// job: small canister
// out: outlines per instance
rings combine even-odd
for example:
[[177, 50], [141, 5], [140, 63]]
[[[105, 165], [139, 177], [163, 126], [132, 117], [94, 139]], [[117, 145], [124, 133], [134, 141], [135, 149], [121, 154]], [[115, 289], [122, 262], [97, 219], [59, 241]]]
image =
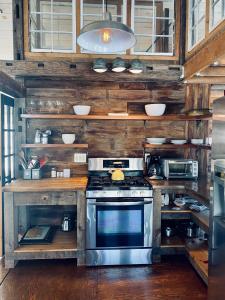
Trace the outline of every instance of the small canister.
[[28, 180], [32, 179], [31, 178], [31, 169], [24, 169], [23, 172], [23, 179]]
[[32, 179], [35, 180], [41, 179], [41, 169], [32, 169]]
[[56, 178], [57, 177], [57, 173], [56, 168], [51, 168], [51, 178]]
[[42, 144], [48, 144], [48, 134], [47, 133], [43, 133], [42, 136], [41, 140]]

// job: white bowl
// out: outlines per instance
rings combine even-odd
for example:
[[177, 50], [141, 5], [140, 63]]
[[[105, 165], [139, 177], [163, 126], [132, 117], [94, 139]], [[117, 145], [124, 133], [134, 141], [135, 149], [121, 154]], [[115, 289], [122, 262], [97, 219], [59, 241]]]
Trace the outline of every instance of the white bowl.
[[203, 139], [191, 139], [191, 143], [195, 145], [199, 145], [203, 144]]
[[164, 104], [149, 104], [145, 105], [145, 110], [147, 115], [152, 116], [160, 116], [164, 114], [166, 107], [166, 105]]
[[90, 113], [91, 107], [92, 106], [82, 105], [75, 105], [74, 107], [73, 105], [74, 112], [75, 114], [80, 115], [88, 115]]
[[152, 144], [162, 144], [166, 142], [166, 138], [146, 138], [147, 142], [147, 143]]
[[171, 140], [171, 143], [177, 145], [182, 145], [186, 143], [188, 141], [184, 140]]
[[76, 135], [74, 134], [62, 134], [62, 139], [65, 145], [66, 144], [73, 144], [75, 140]]

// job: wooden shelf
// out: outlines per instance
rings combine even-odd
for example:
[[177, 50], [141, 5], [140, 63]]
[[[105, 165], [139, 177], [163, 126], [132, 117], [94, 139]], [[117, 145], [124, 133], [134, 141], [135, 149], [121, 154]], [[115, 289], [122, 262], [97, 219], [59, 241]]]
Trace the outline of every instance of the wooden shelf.
[[14, 254], [16, 258], [21, 259], [32, 259], [43, 258], [45, 255], [45, 258], [70, 258], [77, 257], [79, 252], [77, 249], [76, 235], [76, 231], [66, 232], [62, 232], [61, 230], [57, 230], [54, 236], [52, 243], [44, 245], [23, 245], [19, 246], [14, 250]]
[[200, 212], [196, 212], [192, 211], [192, 218], [195, 223], [207, 233], [209, 233], [209, 210], [207, 210]]
[[201, 244], [197, 247], [192, 247], [189, 243], [186, 247], [188, 257], [190, 262], [200, 276], [207, 285], [208, 283], [208, 249], [207, 245], [203, 244]]
[[85, 148], [86, 149], [88, 148], [88, 144], [23, 144], [22, 143], [21, 148], [42, 148], [55, 149], [74, 149], [78, 148], [81, 149]]
[[18, 179], [8, 184], [3, 187], [3, 192], [42, 192], [73, 191], [79, 191], [77, 190], [85, 191], [86, 189], [88, 178], [85, 176], [76, 176], [78, 177], [64, 178], [49, 178], [37, 180], [28, 180]]
[[166, 237], [163, 236], [162, 239], [161, 244], [161, 248], [172, 248], [170, 247], [175, 248], [180, 247], [184, 248], [185, 246], [185, 239], [178, 236]]
[[191, 217], [191, 211], [188, 209], [183, 209], [177, 210], [171, 209], [174, 207], [170, 206], [165, 206], [161, 208], [161, 216], [162, 220], [166, 220], [179, 219], [183, 220], [190, 219]]
[[145, 143], [144, 146], [145, 149], [184, 149], [191, 148], [202, 149], [211, 150], [211, 146], [209, 145], [196, 145], [188, 143], [189, 144], [178, 145], [167, 143], [169, 144], [151, 144]]
[[191, 116], [184, 114], [172, 114], [160, 116], [148, 116], [144, 114], [133, 114], [126, 116], [119, 116], [97, 115], [86, 115], [64, 114], [21, 114], [21, 118], [30, 119], [61, 119], [94, 120], [139, 120], [166, 121], [185, 121], [208, 120], [212, 118], [212, 115], [210, 114], [207, 115]]

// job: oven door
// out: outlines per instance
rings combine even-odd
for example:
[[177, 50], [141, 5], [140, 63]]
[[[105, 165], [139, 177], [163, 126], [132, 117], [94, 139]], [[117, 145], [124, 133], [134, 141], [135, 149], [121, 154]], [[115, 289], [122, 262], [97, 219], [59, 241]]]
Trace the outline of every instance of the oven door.
[[168, 178], [193, 178], [193, 163], [191, 162], [181, 162], [178, 161], [174, 162], [169, 162], [168, 169]]
[[87, 217], [86, 240], [86, 245], [87, 249], [106, 248], [127, 248], [152, 247], [152, 225], [153, 203], [152, 198], [121, 198], [108, 200], [106, 201], [103, 197], [98, 199], [87, 199]]

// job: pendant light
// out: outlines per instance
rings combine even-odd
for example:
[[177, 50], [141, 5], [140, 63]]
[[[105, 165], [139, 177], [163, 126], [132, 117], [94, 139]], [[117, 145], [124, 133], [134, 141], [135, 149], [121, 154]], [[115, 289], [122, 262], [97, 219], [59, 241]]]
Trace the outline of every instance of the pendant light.
[[142, 62], [138, 59], [133, 59], [135, 60], [132, 60], [129, 70], [129, 72], [135, 74], [139, 74], [143, 72], [144, 67]]
[[101, 53], [105, 54], [110, 53], [122, 52], [134, 46], [136, 42], [136, 39], [133, 32], [131, 28], [120, 22], [112, 21], [111, 13], [107, 11], [107, 0], [106, 1], [106, 11], [104, 17], [102, 21], [96, 21], [86, 25], [81, 29], [80, 34], [77, 39], [77, 42], [81, 48], [93, 52]]
[[93, 64], [93, 70], [98, 73], [103, 73], [107, 71], [107, 67], [106, 62], [104, 59], [100, 58], [99, 58], [95, 60]]
[[114, 60], [113, 59], [112, 66], [112, 71], [115, 72], [120, 73], [118, 72], [123, 72], [126, 68], [126, 64], [124, 60], [118, 57]]

